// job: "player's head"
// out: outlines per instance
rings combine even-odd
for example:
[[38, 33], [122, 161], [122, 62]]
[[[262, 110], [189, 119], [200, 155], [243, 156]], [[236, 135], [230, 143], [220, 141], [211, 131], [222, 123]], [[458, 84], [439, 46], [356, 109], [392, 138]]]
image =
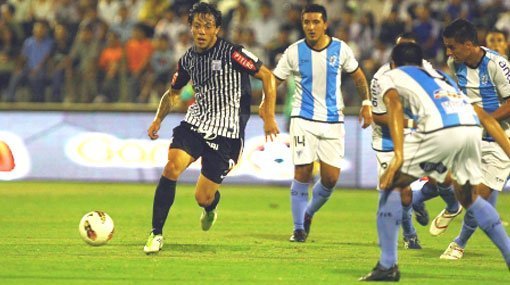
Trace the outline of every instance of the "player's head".
[[319, 41], [322, 37], [326, 35], [326, 31], [328, 27], [327, 18], [327, 13], [325, 7], [317, 4], [309, 4], [303, 8], [301, 15], [301, 21], [303, 30], [305, 34], [306, 39], [309, 43], [313, 45]]
[[397, 37], [395, 43], [397, 45], [401, 43], [410, 42], [415, 43], [417, 42], [417, 38], [416, 35], [410, 32], [406, 32], [404, 33], [403, 33], [398, 36]]
[[214, 5], [202, 2], [200, 2], [193, 5], [189, 12], [188, 19], [188, 23], [190, 24], [195, 46], [199, 52], [205, 51], [213, 46], [217, 39], [217, 35], [220, 29], [222, 22], [221, 13]]
[[421, 48], [418, 44], [411, 42], [406, 42], [398, 44], [394, 47], [391, 54], [392, 64], [397, 67], [402, 66], [409, 65], [418, 66], [422, 66], [423, 58], [423, 52]]
[[488, 32], [486, 36], [486, 44], [489, 49], [496, 51], [502, 55], [506, 56], [508, 53], [509, 47], [507, 41], [507, 36], [505, 32], [500, 30], [494, 29]]
[[473, 53], [478, 46], [478, 42], [477, 33], [476, 29], [472, 23], [464, 19], [457, 19], [446, 26], [442, 34], [444, 44], [446, 48], [446, 52], [448, 56], [452, 56], [456, 61], [466, 61]]

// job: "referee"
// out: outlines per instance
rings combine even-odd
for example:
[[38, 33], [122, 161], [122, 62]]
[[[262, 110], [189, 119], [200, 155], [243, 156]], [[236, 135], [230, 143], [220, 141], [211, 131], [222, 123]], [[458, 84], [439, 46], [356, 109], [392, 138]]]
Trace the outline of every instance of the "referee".
[[176, 182], [183, 171], [197, 159], [202, 158], [202, 169], [196, 185], [195, 196], [197, 203], [204, 209], [200, 219], [203, 231], [209, 230], [217, 218], [216, 208], [220, 199], [219, 187], [224, 178], [237, 162], [243, 147], [244, 130], [250, 114], [251, 89], [249, 75], [262, 79], [265, 98], [261, 104], [259, 113], [263, 120], [266, 137], [272, 140], [279, 132], [275, 119], [276, 86], [274, 77], [269, 69], [262, 64], [257, 57], [242, 47], [218, 37], [221, 25], [221, 13], [215, 6], [205, 3], [197, 3], [191, 8], [188, 19], [193, 37], [193, 45], [179, 60], [177, 70], [173, 77], [170, 89], [163, 95], [155, 117], [148, 131], [148, 136], [153, 140], [159, 137], [157, 133], [165, 116], [170, 112], [174, 99], [178, 97], [181, 89], [191, 80], [195, 94], [195, 103], [189, 107], [185, 117], [179, 126], [173, 129], [173, 136], [168, 153], [168, 160], [156, 189], [153, 205], [152, 229], [144, 249], [147, 254], [159, 252], [163, 245], [162, 230], [175, 196]]

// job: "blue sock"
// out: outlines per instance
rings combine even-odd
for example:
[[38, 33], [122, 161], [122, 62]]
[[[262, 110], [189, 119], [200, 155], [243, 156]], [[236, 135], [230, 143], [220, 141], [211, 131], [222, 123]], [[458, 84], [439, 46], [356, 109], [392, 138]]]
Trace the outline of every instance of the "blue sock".
[[454, 240], [461, 248], [465, 248], [467, 243], [469, 239], [475, 231], [477, 229], [478, 225], [473, 214], [471, 210], [467, 210], [464, 216], [463, 224], [461, 230], [460, 234]]
[[402, 224], [403, 234], [405, 238], [409, 238], [417, 236], [416, 231], [412, 223], [412, 206], [410, 205], [408, 206], [402, 206]]
[[499, 216], [497, 212], [494, 207], [482, 198], [478, 197], [473, 203], [469, 209], [472, 211], [475, 218], [479, 226], [487, 235], [498, 248], [502, 254], [507, 264], [510, 264], [510, 239], [507, 234], [502, 224]]
[[438, 183], [437, 188], [439, 194], [446, 204], [446, 208], [444, 209], [450, 213], [456, 213], [459, 209], [460, 205], [458, 201], [456, 199], [454, 194], [454, 190], [452, 185], [443, 185], [439, 184]]
[[379, 243], [381, 250], [380, 262], [381, 266], [387, 269], [398, 263], [397, 262], [397, 252], [398, 232], [402, 217], [402, 209], [400, 193], [397, 191], [392, 191], [388, 196], [385, 202], [381, 199], [383, 191], [380, 191], [378, 212], [377, 213], [377, 227]]
[[439, 194], [435, 185], [430, 182], [426, 182], [423, 186], [421, 190], [417, 191], [413, 191], [413, 204], [420, 204], [426, 201], [438, 196]]
[[333, 189], [326, 188], [323, 184], [322, 186], [321, 180], [317, 181], [313, 187], [312, 192], [312, 198], [308, 204], [306, 209], [306, 213], [311, 216], [312, 216], [324, 205], [331, 195], [333, 190]]
[[309, 183], [302, 183], [293, 179], [291, 186], [291, 206], [294, 225], [294, 230], [300, 229], [304, 229], [304, 215], [305, 211], [308, 201], [308, 191]]
[[[454, 240], [460, 247], [465, 248], [466, 245], [468, 241], [477, 228], [479, 226], [478, 225], [472, 212], [471, 211], [467, 211], [464, 217], [464, 221], [461, 230], [460, 234]], [[495, 208], [495, 206], [498, 195], [499, 192], [493, 190], [492, 193], [487, 201]]]
[[491, 194], [487, 200], [495, 209], [496, 207], [496, 205], [497, 199], [499, 195], [500, 191], [492, 190], [492, 193]]

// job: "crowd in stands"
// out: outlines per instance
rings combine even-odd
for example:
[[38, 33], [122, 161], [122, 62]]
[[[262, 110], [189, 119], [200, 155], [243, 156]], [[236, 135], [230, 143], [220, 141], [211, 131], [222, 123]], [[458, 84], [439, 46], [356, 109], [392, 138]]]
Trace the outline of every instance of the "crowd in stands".
[[[2, 102], [131, 102], [138, 103], [157, 102], [168, 85], [178, 59], [193, 44], [187, 21], [188, 11], [196, 0], [0, 0], [0, 93]], [[412, 32], [426, 52], [426, 57], [437, 67], [443, 67], [446, 59], [440, 36], [442, 27], [455, 18], [462, 17], [474, 22], [479, 29], [481, 45], [485, 44], [485, 33], [495, 28], [510, 33], [510, 0], [324, 0], [320, 1], [290, 0], [282, 1], [220, 0], [215, 2], [223, 13], [224, 21], [222, 36], [244, 46], [259, 57], [268, 67], [274, 67], [281, 53], [292, 43], [303, 36], [300, 20], [301, 7], [311, 1], [326, 6], [328, 12], [329, 34], [345, 41], [353, 50], [368, 78], [383, 64], [387, 62], [396, 37], [403, 32]], [[343, 89], [346, 105], [358, 105], [354, 84], [346, 78]], [[254, 104], [261, 92], [261, 84], [254, 79]], [[182, 95], [188, 100], [192, 100], [192, 88]], [[278, 101], [284, 102], [284, 94]]]

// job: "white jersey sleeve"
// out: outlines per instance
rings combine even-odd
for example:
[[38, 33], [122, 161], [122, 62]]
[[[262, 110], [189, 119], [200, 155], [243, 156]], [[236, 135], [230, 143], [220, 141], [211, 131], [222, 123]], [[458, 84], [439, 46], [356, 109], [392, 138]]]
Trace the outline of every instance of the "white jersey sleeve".
[[294, 51], [293, 46], [289, 46], [285, 51], [278, 62], [276, 67], [273, 71], [273, 73], [277, 78], [281, 80], [285, 80], [292, 74], [293, 66], [291, 59], [295, 57], [289, 55]]
[[[497, 57], [497, 61], [491, 61], [489, 64], [489, 70], [493, 70], [495, 72], [492, 76], [494, 82], [497, 90], [502, 99], [506, 99], [510, 98], [510, 64], [505, 58], [501, 57]], [[492, 69], [490, 65], [495, 65]]]
[[373, 79], [372, 78], [370, 85], [370, 89], [373, 109], [372, 107], [372, 113], [380, 115], [385, 114], [387, 111], [386, 107], [383, 101], [380, 84], [379, 85], [379, 80], [382, 75], [387, 71], [390, 70], [390, 64], [386, 63], [378, 69], [378, 71], [374, 74]]
[[342, 70], [347, 73], [352, 73], [358, 69], [359, 65], [359, 64], [354, 55], [352, 50], [346, 43], [342, 41], [342, 45], [340, 57], [340, 62], [342, 62]]

